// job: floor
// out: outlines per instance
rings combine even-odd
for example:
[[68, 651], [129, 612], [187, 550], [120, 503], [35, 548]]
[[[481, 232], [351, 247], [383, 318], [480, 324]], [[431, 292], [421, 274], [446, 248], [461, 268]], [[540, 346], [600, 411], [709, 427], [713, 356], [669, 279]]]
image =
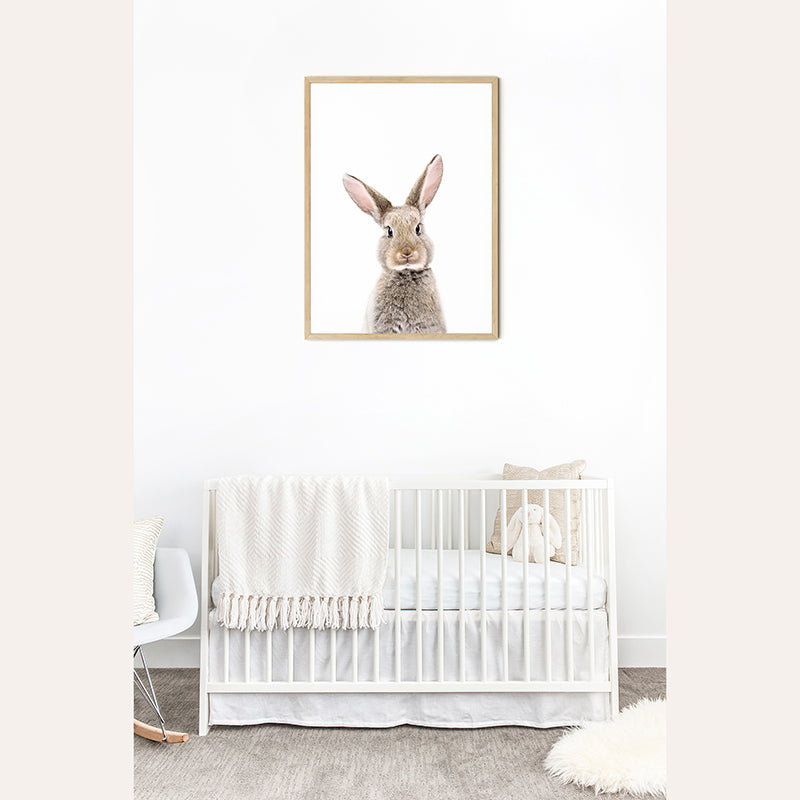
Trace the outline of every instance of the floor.
[[[503, 727], [468, 730], [448, 730], [406, 726], [380, 730], [263, 725], [243, 727], [214, 727], [206, 738], [197, 736], [199, 670], [193, 669], [157, 669], [151, 671], [162, 710], [170, 728], [191, 733], [188, 743], [166, 745], [134, 737], [135, 800], [273, 800], [385, 800], [564, 800], [596, 797], [593, 791], [554, 783], [541, 766], [550, 748], [565, 730]], [[665, 669], [631, 669], [620, 669], [621, 708], [643, 697], [664, 697], [666, 693]], [[154, 717], [136, 692], [135, 705], [136, 718], [152, 724]]]

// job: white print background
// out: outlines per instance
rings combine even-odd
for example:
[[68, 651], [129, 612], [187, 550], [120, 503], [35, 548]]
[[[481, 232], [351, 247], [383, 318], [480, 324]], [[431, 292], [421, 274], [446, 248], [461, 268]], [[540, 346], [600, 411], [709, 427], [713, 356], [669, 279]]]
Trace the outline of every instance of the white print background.
[[434, 154], [442, 154], [444, 171], [440, 189], [425, 215], [425, 226], [434, 246], [433, 270], [436, 277], [449, 333], [491, 333], [491, 84], [311, 84], [311, 333], [361, 333], [367, 300], [380, 272], [375, 250], [382, 231], [374, 221], [354, 204], [342, 186], [342, 174], [350, 173], [376, 189], [396, 205], [402, 205], [414, 183]]

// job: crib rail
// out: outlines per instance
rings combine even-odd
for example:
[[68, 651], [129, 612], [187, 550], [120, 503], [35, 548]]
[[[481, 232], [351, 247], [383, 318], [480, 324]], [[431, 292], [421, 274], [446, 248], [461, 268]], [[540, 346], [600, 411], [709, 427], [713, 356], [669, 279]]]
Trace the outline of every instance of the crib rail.
[[[222, 635], [222, 660], [212, 671], [209, 616], [212, 583], [218, 572], [215, 507], [216, 481], [206, 482], [204, 502], [201, 663], [200, 734], [208, 732], [209, 698], [211, 693], [402, 692], [600, 692], [608, 694], [610, 715], [618, 712], [613, 485], [606, 479], [529, 481], [447, 476], [391, 477], [390, 547], [394, 554], [394, 607], [385, 613], [391, 624], [375, 631], [295, 630], [255, 633], [216, 629], [215, 635]], [[519, 497], [523, 515], [521, 547], [528, 554], [530, 544], [527, 511], [535, 496], [543, 509], [544, 553], [551, 545], [550, 512], [557, 498], [563, 499], [565, 529], [561, 531], [565, 564], [531, 564], [524, 558], [521, 567], [521, 608], [510, 608], [510, 556], [486, 553], [499, 509], [500, 552], [508, 552], [508, 508]], [[500, 560], [500, 659], [489, 637], [489, 617], [496, 623], [497, 611], [488, 608], [489, 560]], [[467, 554], [479, 551], [479, 608], [466, 607]], [[436, 555], [436, 601], [434, 610], [423, 603], [423, 564], [426, 550]], [[456, 608], [444, 608], [445, 555], [453, 550], [458, 572]], [[530, 608], [531, 574], [543, 572], [543, 608]], [[553, 609], [554, 567], [563, 575], [564, 603]], [[401, 581], [414, 576], [414, 602], [402, 602]], [[575, 607], [576, 573], [585, 581], [585, 608]], [[606, 595], [600, 608], [593, 601], [594, 580], [604, 581]], [[231, 668], [231, 636], [242, 636], [236, 651], [243, 667]], [[446, 643], [445, 624], [456, 616], [455, 646]], [[581, 513], [573, 535], [571, 500], [580, 496]], [[413, 551], [412, 575], [404, 575], [403, 549]], [[477, 671], [467, 663], [476, 638], [480, 649]], [[575, 659], [576, 627], [583, 633], [581, 659]], [[577, 536], [578, 562], [571, 559], [573, 537]], [[472, 646], [468, 646], [468, 622], [473, 632]], [[558, 657], [554, 652], [554, 629], [557, 633]], [[427, 671], [424, 653], [431, 654]], [[534, 639], [532, 629], [543, 632]], [[404, 640], [404, 629], [413, 633]]]

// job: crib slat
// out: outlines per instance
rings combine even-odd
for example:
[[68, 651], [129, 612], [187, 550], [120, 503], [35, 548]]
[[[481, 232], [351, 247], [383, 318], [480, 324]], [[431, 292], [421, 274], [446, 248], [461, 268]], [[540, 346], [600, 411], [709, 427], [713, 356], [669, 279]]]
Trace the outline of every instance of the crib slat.
[[[591, 509], [590, 496], [592, 490], [582, 490], [582, 506], [581, 525], [583, 529], [583, 536], [586, 546], [587, 592], [590, 598], [592, 594], [593, 578], [594, 543], [594, 533], [593, 526], [589, 525]], [[594, 614], [592, 601], [587, 603], [588, 611], [589, 661], [589, 680], [594, 680], [595, 670]]]
[[603, 543], [598, 535], [600, 527], [600, 518], [597, 492], [592, 490], [592, 529], [594, 537], [594, 564], [598, 574], [603, 574]]
[[433, 488], [430, 492], [430, 529], [431, 533], [430, 546], [434, 551], [437, 547], [436, 522], [436, 494]]
[[[566, 580], [566, 603], [567, 615], [566, 626], [567, 681], [574, 681], [574, 656], [573, 633], [573, 611], [572, 578], [571, 513], [571, 498], [570, 489], [565, 489], [565, 523], [566, 531], [562, 541], [565, 558]], [[587, 608], [591, 612], [591, 601], [589, 587], [587, 587]]]
[[619, 694], [617, 637], [616, 588], [616, 565], [614, 557], [615, 549], [615, 509], [613, 484], [609, 483], [602, 492], [604, 504], [604, 540], [606, 544], [608, 555], [608, 569], [606, 576], [608, 591], [606, 602], [609, 625], [608, 635], [610, 644], [608, 674], [612, 684], [611, 701], [611, 715], [614, 720], [619, 714]]
[[447, 493], [447, 549], [453, 549], [453, 505], [452, 490], [448, 488]]
[[250, 650], [251, 642], [250, 640], [251, 632], [249, 628], [244, 631], [244, 676], [245, 683], [250, 683]]
[[416, 577], [415, 583], [416, 595], [416, 672], [418, 682], [423, 680], [422, 623], [422, 524], [421, 491], [417, 489], [416, 493], [415, 520], [415, 543]]
[[598, 513], [600, 521], [598, 527], [605, 532], [600, 538], [601, 544], [601, 548], [603, 555], [603, 561], [602, 565], [603, 575], [607, 578], [609, 574], [609, 561], [608, 538], [605, 534], [607, 522], [606, 511], [606, 507], [607, 493], [603, 491], [598, 491]]
[[225, 627], [223, 638], [223, 682], [228, 683], [230, 679], [229, 669], [230, 671], [230, 658], [229, 654], [230, 650], [230, 630]]
[[466, 681], [466, 649], [464, 585], [465, 575], [465, 537], [466, 533], [465, 506], [464, 500], [465, 490], [459, 489], [459, 501], [459, 680]]
[[373, 673], [375, 682], [380, 680], [380, 626], [373, 630]]
[[605, 560], [603, 543], [601, 533], [600, 500], [600, 495], [596, 489], [593, 494], [594, 508], [594, 527], [596, 540], [595, 559], [595, 569], [605, 577], [606, 575], [604, 564]]
[[268, 683], [272, 681], [272, 648], [273, 632], [271, 629], [266, 631], [266, 672], [265, 679]]
[[358, 682], [359, 678], [358, 675], [359, 671], [358, 666], [358, 628], [354, 628], [352, 631], [351, 641], [352, 665], [352, 678], [353, 682]]
[[443, 490], [437, 490], [438, 512], [437, 582], [437, 637], [438, 659], [438, 681], [444, 681], [444, 622], [443, 599], [443, 560], [444, 538], [444, 521]]
[[471, 546], [471, 539], [470, 516], [469, 512], [470, 494], [470, 489], [465, 490], [464, 509], [464, 516], [466, 528], [466, 535], [465, 539], [466, 545], [466, 549], [469, 550]]
[[330, 680], [335, 683], [337, 680], [337, 629], [330, 629], [329, 643], [330, 645]]
[[523, 656], [524, 681], [530, 681], [530, 629], [529, 592], [529, 537], [528, 492], [527, 488], [522, 490], [523, 527], [522, 531], [523, 543]]
[[550, 504], [549, 499], [549, 489], [543, 489], [543, 512], [544, 545], [545, 557], [544, 563], [545, 621], [545, 645], [546, 681], [552, 681], [552, 640], [551, 621], [550, 568], [549, 550], [550, 544], [549, 515]]
[[507, 586], [508, 582], [507, 565], [507, 490], [501, 489], [501, 511], [500, 515], [501, 531], [501, 593], [502, 599], [501, 603], [502, 609], [502, 681], [508, 681], [508, 662], [509, 658], [508, 647], [508, 595]]
[[395, 667], [395, 681], [400, 682], [401, 678], [401, 623], [400, 578], [401, 539], [402, 529], [402, 496], [400, 491], [396, 489], [395, 494], [395, 607], [395, 649], [394, 657]]
[[[598, 563], [598, 571], [607, 581], [608, 575], [607, 546], [606, 537], [599, 534], [597, 551]], [[604, 497], [602, 491], [595, 491], [596, 501], [596, 512], [597, 522], [596, 524], [598, 531], [604, 531], [605, 526], [604, 507]]]
[[486, 489], [481, 489], [480, 494], [480, 618], [481, 653], [481, 681], [487, 681], [488, 673], [487, 628], [486, 603], [486, 547], [487, 543], [486, 530]]
[[316, 641], [315, 643], [316, 633], [315, 629], [310, 628], [308, 632], [309, 638], [309, 646], [308, 650], [309, 660], [309, 681], [313, 682], [316, 680], [315, 673], [315, 662], [316, 658], [315, 649]]
[[289, 626], [287, 633], [287, 681], [291, 683], [294, 681], [294, 628]]

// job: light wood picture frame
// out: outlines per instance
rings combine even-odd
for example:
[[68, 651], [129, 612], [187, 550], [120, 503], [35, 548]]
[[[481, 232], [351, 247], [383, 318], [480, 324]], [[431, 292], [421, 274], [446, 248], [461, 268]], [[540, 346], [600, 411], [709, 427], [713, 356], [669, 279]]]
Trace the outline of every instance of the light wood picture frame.
[[498, 77], [305, 77], [305, 338], [310, 340], [405, 339], [498, 339]]

